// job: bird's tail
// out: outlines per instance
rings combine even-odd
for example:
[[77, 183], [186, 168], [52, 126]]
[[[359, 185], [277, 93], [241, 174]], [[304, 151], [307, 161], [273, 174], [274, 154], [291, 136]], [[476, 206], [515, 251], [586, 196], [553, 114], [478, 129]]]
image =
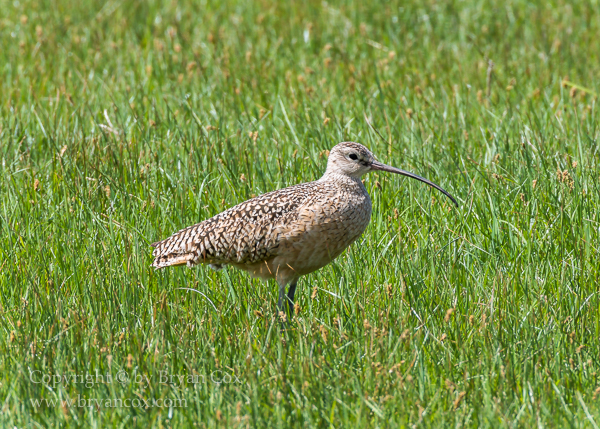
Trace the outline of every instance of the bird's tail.
[[198, 248], [192, 245], [192, 241], [187, 239], [190, 238], [185, 234], [188, 229], [179, 232], [164, 240], [150, 244], [154, 249], [153, 254], [154, 260], [151, 266], [158, 269], [170, 266], [186, 265], [190, 266], [196, 264], [198, 259]]
[[160, 254], [156, 255], [157, 251], [155, 249], [154, 254], [154, 260], [152, 264], [152, 267], [159, 269], [171, 266], [187, 265], [192, 263], [195, 258], [195, 253], [189, 253], [177, 254], [173, 253], [169, 254]]

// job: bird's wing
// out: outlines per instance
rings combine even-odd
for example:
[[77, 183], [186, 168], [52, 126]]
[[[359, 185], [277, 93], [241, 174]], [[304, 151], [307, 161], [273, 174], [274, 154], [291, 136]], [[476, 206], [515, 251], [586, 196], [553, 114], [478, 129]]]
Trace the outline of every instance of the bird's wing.
[[283, 218], [293, 213], [313, 192], [317, 182], [309, 182], [267, 193], [246, 201], [202, 222], [181, 230], [165, 240], [151, 244], [155, 248], [153, 254], [154, 260], [152, 266], [156, 268], [185, 264], [192, 265], [200, 263], [218, 264], [237, 263], [252, 263], [265, 260], [276, 255], [278, 244], [277, 226]]

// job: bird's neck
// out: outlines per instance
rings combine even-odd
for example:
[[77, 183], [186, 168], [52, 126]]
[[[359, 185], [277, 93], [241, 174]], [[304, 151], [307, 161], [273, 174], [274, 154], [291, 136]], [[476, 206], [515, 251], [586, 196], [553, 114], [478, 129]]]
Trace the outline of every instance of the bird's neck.
[[361, 181], [360, 177], [354, 177], [343, 174], [332, 172], [327, 172], [318, 180], [321, 182], [326, 182], [349, 186], [353, 187], [355, 186], [362, 191], [366, 193], [366, 189]]

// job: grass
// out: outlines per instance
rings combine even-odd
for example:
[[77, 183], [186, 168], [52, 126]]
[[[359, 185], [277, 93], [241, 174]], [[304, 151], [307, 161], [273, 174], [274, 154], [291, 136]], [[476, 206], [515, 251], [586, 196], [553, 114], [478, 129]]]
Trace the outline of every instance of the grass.
[[[600, 15], [597, 2], [456, 1], [362, 2], [238, 2], [0, 1], [0, 382], [2, 427], [594, 427], [600, 426], [598, 257], [600, 232], [599, 144]], [[366, 179], [375, 210], [365, 235], [330, 266], [302, 279], [296, 296], [301, 310], [283, 335], [274, 316], [278, 289], [230, 268], [217, 273], [205, 268], [152, 271], [150, 243], [259, 193], [320, 177], [326, 162], [325, 151], [344, 139], [362, 142], [384, 162], [419, 173], [443, 186], [461, 202], [457, 210], [442, 195], [417, 182], [390, 175], [372, 174]]]

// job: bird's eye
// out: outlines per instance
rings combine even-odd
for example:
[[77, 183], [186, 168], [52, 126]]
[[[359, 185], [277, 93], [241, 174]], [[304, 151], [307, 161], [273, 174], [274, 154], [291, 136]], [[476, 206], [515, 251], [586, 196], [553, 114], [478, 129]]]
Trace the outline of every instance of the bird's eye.
[[355, 154], [353, 153], [349, 155], [349, 158], [353, 160], [357, 160], [358, 158], [359, 157]]

